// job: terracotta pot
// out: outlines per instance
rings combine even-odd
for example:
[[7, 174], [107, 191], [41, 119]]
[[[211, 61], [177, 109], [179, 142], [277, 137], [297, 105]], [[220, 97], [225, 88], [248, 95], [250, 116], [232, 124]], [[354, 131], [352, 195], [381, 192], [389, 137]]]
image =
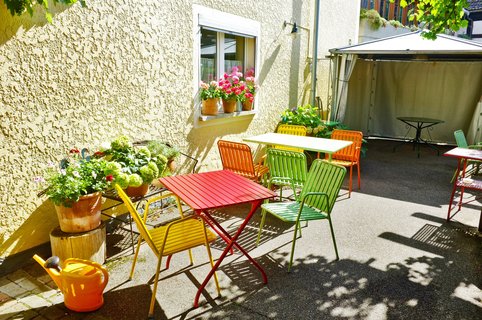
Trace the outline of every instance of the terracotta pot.
[[244, 111], [248, 111], [252, 110], [252, 104], [254, 103], [250, 102], [252, 101], [246, 100], [242, 103], [242, 110]]
[[175, 160], [169, 160], [167, 164], [168, 167], [171, 172], [171, 173], [175, 171], [177, 167], [177, 164]]
[[236, 110], [237, 102], [235, 99], [232, 99], [228, 100], [222, 99], [222, 101], [224, 113], [232, 113]]
[[215, 98], [211, 99], [203, 100], [202, 103], [202, 108], [201, 113], [204, 115], [217, 115], [218, 113], [218, 103], [219, 99]]
[[102, 192], [97, 192], [80, 197], [79, 201], [72, 204], [72, 207], [65, 207], [61, 205], [59, 206], [55, 205], [60, 227], [63, 232], [70, 233], [76, 233], [89, 231], [94, 229], [100, 225], [101, 221], [101, 218]]
[[135, 187], [130, 186], [125, 189], [124, 190], [126, 194], [130, 197], [141, 197], [146, 195], [149, 189], [149, 184], [142, 184], [141, 186]]

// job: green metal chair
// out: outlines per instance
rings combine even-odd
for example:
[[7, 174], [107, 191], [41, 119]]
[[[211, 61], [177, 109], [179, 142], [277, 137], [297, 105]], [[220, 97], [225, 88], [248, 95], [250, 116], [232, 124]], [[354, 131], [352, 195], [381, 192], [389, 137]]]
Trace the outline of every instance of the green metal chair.
[[329, 223], [337, 260], [339, 259], [333, 227], [331, 219], [331, 213], [347, 171], [344, 167], [333, 164], [317, 158], [312, 164], [305, 183], [302, 189], [300, 196], [294, 201], [284, 202], [266, 203], [262, 205], [262, 218], [258, 235], [258, 241], [264, 225], [267, 211], [284, 222], [295, 222], [295, 227], [288, 269], [289, 273], [292, 264], [298, 230], [300, 230], [300, 222], [305, 221], [327, 219]]
[[[456, 141], [457, 147], [464, 148], [474, 149], [478, 149], [480, 150], [482, 149], [482, 145], [481, 144], [473, 145], [468, 145], [466, 138], [463, 131], [461, 130], [457, 130], [454, 132], [454, 136]], [[463, 166], [473, 165], [473, 168], [469, 169], [469, 171], [466, 171], [466, 174], [476, 174], [479, 172], [481, 161], [471, 160], [470, 160], [466, 162], [468, 163], [463, 163]], [[456, 169], [452, 178], [451, 182], [453, 182], [456, 177], [457, 171]]]
[[273, 185], [280, 186], [280, 198], [282, 201], [282, 191], [284, 186], [292, 187], [295, 198], [297, 194], [297, 189], [301, 189], [303, 186], [307, 176], [307, 163], [305, 154], [301, 152], [270, 148], [267, 152], [266, 164], [268, 166], [271, 177], [269, 180], [268, 187], [269, 189]]

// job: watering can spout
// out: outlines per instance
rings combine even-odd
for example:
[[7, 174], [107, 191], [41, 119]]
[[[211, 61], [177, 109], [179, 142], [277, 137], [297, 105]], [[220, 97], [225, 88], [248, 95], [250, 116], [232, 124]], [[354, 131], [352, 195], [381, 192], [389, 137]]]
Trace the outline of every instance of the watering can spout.
[[75, 258], [66, 259], [62, 265], [62, 270], [60, 267], [60, 258], [53, 256], [45, 261], [37, 255], [32, 256], [47, 272], [62, 292], [64, 296], [64, 303], [66, 307], [74, 311], [81, 312], [88, 312], [96, 310], [102, 306], [104, 302], [103, 295], [103, 291], [107, 284], [109, 276], [107, 270], [98, 263], [87, 260]]
[[[50, 258], [46, 261], [36, 254], [33, 257], [35, 261], [37, 261], [44, 269], [50, 276], [55, 283], [62, 292], [62, 284], [60, 270], [58, 263], [58, 257], [54, 256]], [[50, 261], [52, 261], [57, 262], [57, 263], [51, 264]]]

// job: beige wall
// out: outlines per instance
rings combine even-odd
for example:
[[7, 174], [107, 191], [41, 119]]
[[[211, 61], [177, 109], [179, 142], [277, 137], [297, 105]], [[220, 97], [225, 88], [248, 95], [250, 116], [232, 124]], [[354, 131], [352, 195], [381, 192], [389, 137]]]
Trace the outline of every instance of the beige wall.
[[[253, 1], [215, 1], [159, 0], [112, 1], [90, 0], [84, 9], [77, 4], [70, 7], [56, 7], [53, 24], [46, 24], [41, 12], [31, 18], [27, 15], [12, 18], [0, 0], [0, 198], [0, 257], [4, 257], [47, 242], [49, 231], [58, 224], [54, 210], [48, 199], [36, 197], [37, 188], [32, 181], [35, 176], [41, 175], [48, 161], [59, 161], [70, 147], [94, 147], [123, 133], [134, 139], [162, 139], [170, 142], [199, 159], [201, 171], [220, 168], [215, 142], [220, 138], [240, 140], [245, 136], [273, 130], [278, 122], [280, 112], [303, 95], [304, 84], [310, 79], [306, 56], [309, 40], [305, 37], [293, 41], [288, 35], [288, 28], [283, 30], [283, 21], [291, 18], [311, 24], [312, 12], [311, 1]], [[258, 97], [259, 112], [254, 116], [241, 117], [234, 121], [217, 121], [213, 126], [194, 128], [193, 91], [193, 45], [192, 2], [255, 20], [261, 22], [261, 63], [258, 69], [261, 88]], [[329, 26], [328, 34], [333, 34], [338, 28], [334, 19]]]

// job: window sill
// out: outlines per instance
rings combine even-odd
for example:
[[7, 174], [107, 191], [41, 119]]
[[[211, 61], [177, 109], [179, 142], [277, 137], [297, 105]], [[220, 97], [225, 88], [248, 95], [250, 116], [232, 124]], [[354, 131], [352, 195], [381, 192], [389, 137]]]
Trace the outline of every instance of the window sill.
[[194, 127], [203, 127], [217, 125], [226, 125], [224, 124], [240, 121], [244, 121], [248, 120], [257, 114], [258, 110], [253, 110], [249, 111], [241, 111], [230, 113], [219, 113], [216, 115], [203, 115], [199, 114], [196, 122]]
[[219, 113], [216, 115], [200, 115], [199, 118], [200, 121], [207, 121], [219, 119], [231, 118], [256, 114], [256, 110], [251, 110], [249, 111], [242, 111], [230, 113]]

